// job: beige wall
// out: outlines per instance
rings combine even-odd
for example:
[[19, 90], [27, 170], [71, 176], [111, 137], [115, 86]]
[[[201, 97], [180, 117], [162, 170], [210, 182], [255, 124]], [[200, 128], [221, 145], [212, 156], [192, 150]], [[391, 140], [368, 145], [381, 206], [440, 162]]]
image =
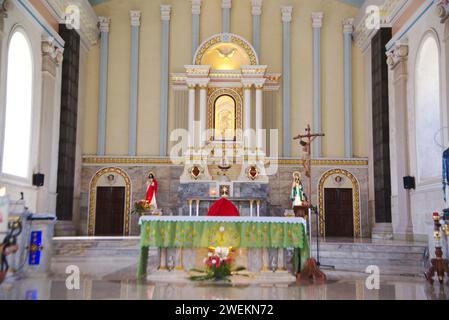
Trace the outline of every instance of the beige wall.
[[[159, 142], [160, 51], [161, 35], [161, 26], [159, 4], [172, 4], [170, 43], [170, 72], [182, 72], [185, 64], [191, 63], [191, 12], [190, 1], [180, 0], [136, 0], [126, 1], [112, 0], [94, 7], [97, 14], [111, 17], [106, 152], [111, 155], [126, 155], [128, 147], [129, 72], [130, 58], [130, 31], [129, 10], [142, 10], [140, 49], [139, 101], [138, 118], [138, 154], [143, 156], [158, 155]], [[322, 123], [326, 137], [323, 141], [323, 156], [328, 157], [344, 157], [343, 46], [342, 19], [356, 15], [358, 9], [338, 1], [294, 0], [288, 1], [264, 0], [261, 21], [261, 48], [260, 63], [268, 65], [269, 72], [282, 72], [282, 25], [280, 7], [285, 4], [293, 5], [292, 36], [292, 136], [303, 130], [307, 123], [312, 123], [313, 84], [312, 71], [312, 38], [311, 11], [324, 11], [322, 34], [322, 105], [323, 114]], [[89, 74], [87, 86], [87, 105], [85, 117], [85, 124], [84, 154], [95, 154], [96, 148], [98, 100], [98, 74], [99, 50], [97, 46], [89, 52]], [[367, 156], [367, 148], [365, 144], [364, 81], [362, 53], [354, 46], [353, 52], [354, 102], [354, 155], [363, 157]], [[221, 30], [221, 0], [203, 0], [201, 17], [200, 42]], [[241, 35], [251, 42], [252, 32], [250, 0], [233, 1], [231, 17], [231, 32]], [[174, 127], [174, 92], [170, 88], [169, 103], [169, 129]], [[298, 156], [300, 151], [296, 143], [292, 141], [293, 156]], [[282, 94], [278, 94], [277, 103], [282, 105]]]

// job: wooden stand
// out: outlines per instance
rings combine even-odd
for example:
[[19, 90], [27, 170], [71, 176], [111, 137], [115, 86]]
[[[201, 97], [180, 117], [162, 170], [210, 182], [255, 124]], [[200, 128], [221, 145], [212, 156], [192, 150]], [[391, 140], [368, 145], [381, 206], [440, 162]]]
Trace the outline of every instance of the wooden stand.
[[436, 258], [431, 259], [431, 267], [424, 274], [427, 280], [432, 284], [434, 283], [434, 277], [436, 271], [437, 277], [440, 284], [443, 284], [445, 273], [449, 276], [449, 262], [447, 259], [443, 259], [443, 253], [441, 245], [441, 229], [440, 216], [438, 212], [433, 212], [434, 228], [434, 235], [436, 243], [435, 250], [435, 254]]
[[314, 258], [310, 258], [306, 261], [305, 266], [303, 272], [298, 273], [297, 276], [297, 281], [301, 282], [306, 281], [311, 281], [315, 280], [317, 282], [324, 282], [327, 280], [326, 276], [319, 268], [315, 259]]
[[[298, 216], [306, 216], [311, 205], [312, 184], [311, 177], [312, 162], [311, 157], [311, 144], [316, 138], [325, 136], [323, 133], [311, 133], [310, 125], [307, 125], [306, 134], [301, 134], [293, 138], [295, 140], [300, 139], [300, 144], [303, 149], [305, 153], [305, 158], [303, 164], [304, 169], [306, 177], [308, 177], [308, 187], [309, 197], [308, 201], [307, 206], [294, 207], [295, 215]], [[314, 258], [309, 258], [305, 263], [304, 270], [301, 272], [297, 271], [297, 281], [303, 281], [308, 280], [310, 281], [315, 280], [319, 282], [326, 282], [326, 276], [320, 269], [317, 262]], [[312, 217], [307, 217], [310, 219]]]
[[431, 266], [425, 274], [424, 274], [427, 280], [428, 281], [432, 284], [434, 283], [434, 279], [433, 279], [435, 272], [437, 273], [437, 277], [440, 284], [443, 284], [445, 273], [449, 276], [449, 262], [447, 259], [443, 259], [442, 256], [443, 256], [443, 252], [441, 247], [436, 247], [435, 253], [436, 257], [436, 258], [431, 259]]

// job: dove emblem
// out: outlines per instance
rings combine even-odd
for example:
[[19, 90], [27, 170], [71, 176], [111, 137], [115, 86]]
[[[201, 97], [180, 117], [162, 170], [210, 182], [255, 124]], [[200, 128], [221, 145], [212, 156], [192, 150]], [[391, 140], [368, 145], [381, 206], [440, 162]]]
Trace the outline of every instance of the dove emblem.
[[225, 49], [221, 49], [217, 48], [218, 55], [222, 58], [232, 58], [236, 51], [236, 49], [235, 48]]

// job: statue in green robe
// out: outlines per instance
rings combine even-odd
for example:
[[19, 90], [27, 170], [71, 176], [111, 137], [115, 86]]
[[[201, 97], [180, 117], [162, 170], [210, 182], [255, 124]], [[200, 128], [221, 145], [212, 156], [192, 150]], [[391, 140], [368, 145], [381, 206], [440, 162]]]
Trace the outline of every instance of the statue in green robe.
[[299, 206], [303, 206], [305, 201], [306, 201], [304, 192], [303, 191], [303, 186], [301, 180], [301, 176], [300, 172], [294, 172], [293, 174], [293, 178], [294, 178], [292, 186], [291, 196], [292, 204], [292, 208]]

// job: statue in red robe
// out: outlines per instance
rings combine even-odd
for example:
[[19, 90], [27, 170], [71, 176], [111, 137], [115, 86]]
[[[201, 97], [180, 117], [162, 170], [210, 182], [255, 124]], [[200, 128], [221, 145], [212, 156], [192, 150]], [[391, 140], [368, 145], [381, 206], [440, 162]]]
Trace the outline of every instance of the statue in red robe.
[[151, 206], [154, 208], [152, 209], [157, 209], [156, 195], [157, 193], [157, 182], [155, 178], [153, 173], [150, 173], [148, 177], [148, 183], [146, 195], [146, 199]]

